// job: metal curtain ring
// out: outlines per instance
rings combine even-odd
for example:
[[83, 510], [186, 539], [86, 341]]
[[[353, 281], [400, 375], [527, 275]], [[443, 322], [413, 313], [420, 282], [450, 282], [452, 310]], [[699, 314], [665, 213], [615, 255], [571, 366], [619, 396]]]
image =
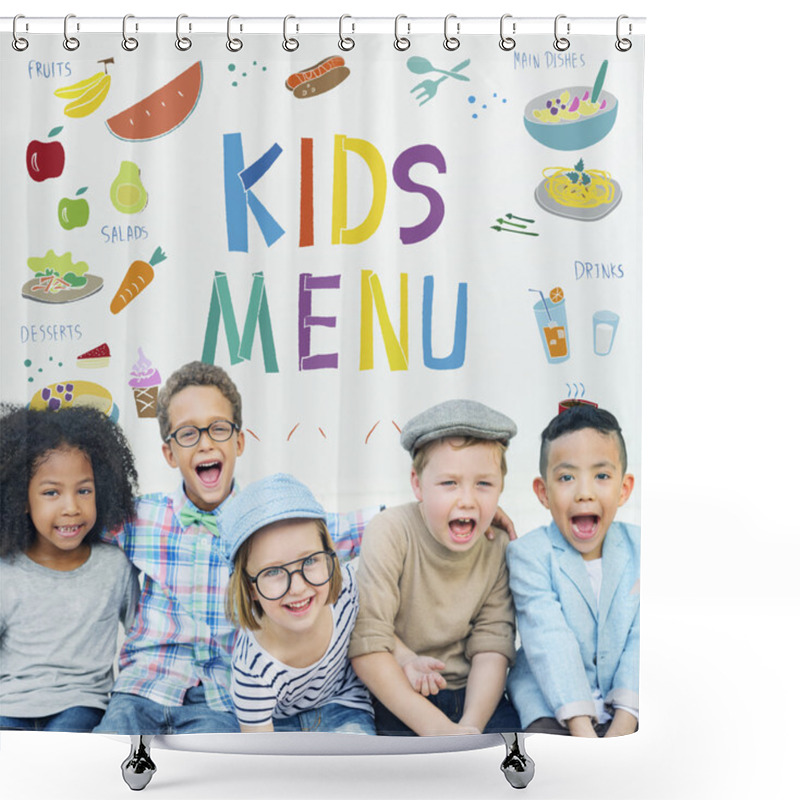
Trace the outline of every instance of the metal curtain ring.
[[[12, 46], [16, 51], [21, 52], [27, 49], [29, 43], [27, 39], [18, 35], [17, 30], [17, 22], [21, 19], [25, 19], [24, 15], [19, 14], [13, 17], [12, 32]], [[26, 31], [27, 29], [27, 22], [26, 24]]]
[[[228, 17], [227, 24], [227, 39], [226, 46], [229, 51], [233, 52], [237, 52], [242, 49], [243, 43], [241, 39], [232, 37], [231, 34], [231, 24], [234, 19], [239, 19], [238, 15], [232, 15]], [[240, 24], [240, 33], [243, 27]]]
[[[134, 15], [130, 14], [126, 14], [123, 18], [122, 25], [122, 47], [127, 51], [132, 51], [137, 49], [139, 43], [137, 38], [128, 36], [127, 29], [128, 20], [134, 18]], [[137, 31], [138, 29], [138, 24], [134, 26]]]
[[[513, 50], [516, 44], [515, 39], [509, 36], [506, 36], [504, 29], [506, 20], [511, 18], [512, 14], [503, 14], [500, 19], [500, 41], [499, 45], [502, 50], [507, 51]], [[514, 22], [512, 22], [512, 33], [516, 33], [516, 26]]]
[[[460, 46], [460, 40], [455, 36], [450, 36], [448, 31], [449, 25], [449, 21], [456, 18], [456, 14], [447, 14], [444, 20], [444, 41], [443, 46], [449, 51], [456, 51]], [[460, 24], [457, 20], [456, 25], [456, 33], [460, 33]]]
[[[615, 46], [618, 51], [622, 52], [626, 52], [631, 49], [632, 43], [630, 39], [621, 37], [621, 23], [623, 19], [628, 19], [627, 15], [621, 15], [617, 17], [616, 26], [616, 39]], [[632, 34], [632, 27], [629, 21], [628, 26], [628, 34]]]
[[[298, 39], [288, 36], [288, 26], [289, 20], [297, 19], [292, 15], [288, 15], [284, 17], [283, 26], [283, 40], [282, 45], [283, 49], [289, 52], [292, 52], [298, 49], [299, 45]], [[295, 32], [299, 32], [299, 25], [295, 24]]]
[[[181, 34], [180, 28], [181, 20], [188, 18], [188, 14], [179, 14], [176, 19], [176, 40], [175, 45], [178, 50], [186, 51], [192, 47], [192, 40], [188, 37]], [[191, 23], [189, 23], [189, 30], [191, 33]]]
[[394, 47], [399, 51], [405, 51], [411, 46], [411, 42], [408, 36], [410, 33], [410, 24], [406, 22], [407, 31], [407, 36], [403, 37], [399, 36], [399, 21], [402, 19], [407, 19], [407, 15], [399, 15], [395, 18], [394, 31], [395, 38]]
[[[69, 19], [74, 19], [76, 15], [74, 14], [67, 14], [64, 19], [64, 40], [63, 45], [66, 50], [71, 51], [77, 50], [80, 45], [80, 41], [75, 37], [69, 35], [68, 28]], [[76, 30], [79, 30], [79, 26], [76, 23]]]
[[[343, 34], [343, 24], [345, 19], [352, 19], [351, 15], [345, 14], [340, 17], [339, 22], [339, 48], [344, 51], [349, 51], [353, 49], [355, 45], [354, 39], [350, 37], [345, 37]], [[354, 33], [355, 29], [355, 24], [351, 22], [351, 33]]]
[[[566, 19], [566, 15], [560, 14], [555, 17], [554, 24], [554, 34], [555, 38], [554, 45], [555, 49], [559, 51], [566, 51], [570, 46], [570, 41], [565, 37], [559, 36], [559, 21], [562, 19]], [[566, 22], [566, 34], [570, 34], [570, 23]]]

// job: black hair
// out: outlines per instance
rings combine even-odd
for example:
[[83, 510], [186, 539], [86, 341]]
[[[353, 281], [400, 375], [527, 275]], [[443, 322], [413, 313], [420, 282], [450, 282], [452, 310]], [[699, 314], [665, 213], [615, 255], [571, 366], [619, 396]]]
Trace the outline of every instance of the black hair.
[[614, 436], [618, 442], [621, 466], [623, 475], [627, 470], [627, 450], [620, 426], [614, 415], [607, 411], [585, 403], [581, 403], [570, 407], [553, 418], [541, 434], [541, 442], [539, 467], [541, 477], [546, 477], [549, 449], [549, 443], [566, 434], [587, 428], [595, 430], [602, 434]]
[[36, 531], [27, 511], [29, 484], [38, 467], [50, 452], [66, 448], [77, 448], [89, 458], [94, 475], [97, 522], [85, 539], [87, 543], [97, 541], [101, 531], [115, 529], [134, 516], [138, 477], [132, 452], [121, 428], [101, 411], [87, 407], [70, 407], [56, 411], [33, 410], [22, 406], [3, 404], [0, 408], [0, 557], [10, 558], [30, 548], [36, 540]]

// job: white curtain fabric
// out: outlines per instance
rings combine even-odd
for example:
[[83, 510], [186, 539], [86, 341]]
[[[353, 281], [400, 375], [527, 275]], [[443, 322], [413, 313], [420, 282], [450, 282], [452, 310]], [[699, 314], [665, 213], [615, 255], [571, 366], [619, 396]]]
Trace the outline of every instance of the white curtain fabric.
[[[336, 34], [299, 36], [299, 49], [287, 53], [279, 35], [245, 36], [242, 50], [230, 52], [224, 34], [195, 37], [188, 51], [176, 50], [174, 34], [148, 34], [128, 53], [117, 34], [83, 35], [78, 50], [67, 52], [61, 35], [38, 35], [26, 51], [2, 50], [2, 337], [2, 400], [27, 403], [97, 402], [119, 421], [134, 445], [143, 490], [169, 490], [178, 479], [163, 461], [152, 403], [157, 387], [181, 364], [198, 358], [227, 368], [243, 394], [247, 443], [236, 474], [245, 483], [277, 470], [295, 473], [333, 510], [410, 500], [408, 456], [399, 445], [399, 430], [412, 415], [447, 398], [476, 398], [514, 418], [520, 430], [509, 451], [509, 473], [502, 502], [521, 532], [548, 519], [529, 489], [538, 465], [539, 434], [563, 400], [584, 398], [616, 414], [629, 443], [630, 471], [639, 474], [641, 330], [641, 186], [643, 37], [627, 53], [615, 49], [613, 30], [607, 35], [572, 36], [568, 51], [555, 51], [551, 35], [517, 35], [514, 50], [501, 50], [497, 36], [463, 36], [456, 51], [443, 48], [441, 35], [415, 35], [411, 49], [398, 52], [390, 35], [358, 35], [353, 50], [342, 51]], [[639, 522], [637, 492], [619, 517]]]

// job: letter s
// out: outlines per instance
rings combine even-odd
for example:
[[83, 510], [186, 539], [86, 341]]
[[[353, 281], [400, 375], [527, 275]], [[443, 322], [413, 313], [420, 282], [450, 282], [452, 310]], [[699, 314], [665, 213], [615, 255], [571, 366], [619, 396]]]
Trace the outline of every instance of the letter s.
[[398, 187], [403, 191], [423, 194], [429, 202], [430, 210], [426, 218], [416, 226], [400, 227], [400, 240], [405, 244], [417, 243], [431, 236], [440, 226], [444, 217], [444, 202], [440, 194], [430, 187], [416, 183], [409, 176], [410, 168], [418, 163], [429, 163], [436, 167], [439, 174], [446, 173], [446, 163], [443, 155], [437, 147], [429, 144], [423, 144], [409, 147], [397, 157], [393, 167], [393, 178]]

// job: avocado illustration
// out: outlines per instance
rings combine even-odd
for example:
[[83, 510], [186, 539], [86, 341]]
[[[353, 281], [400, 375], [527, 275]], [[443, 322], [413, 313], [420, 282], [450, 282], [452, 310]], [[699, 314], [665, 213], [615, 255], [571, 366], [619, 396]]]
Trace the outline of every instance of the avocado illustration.
[[148, 196], [140, 177], [140, 168], [132, 161], [122, 161], [118, 173], [111, 186], [110, 193], [111, 202], [118, 211], [129, 214], [138, 213], [144, 209], [148, 200]]

